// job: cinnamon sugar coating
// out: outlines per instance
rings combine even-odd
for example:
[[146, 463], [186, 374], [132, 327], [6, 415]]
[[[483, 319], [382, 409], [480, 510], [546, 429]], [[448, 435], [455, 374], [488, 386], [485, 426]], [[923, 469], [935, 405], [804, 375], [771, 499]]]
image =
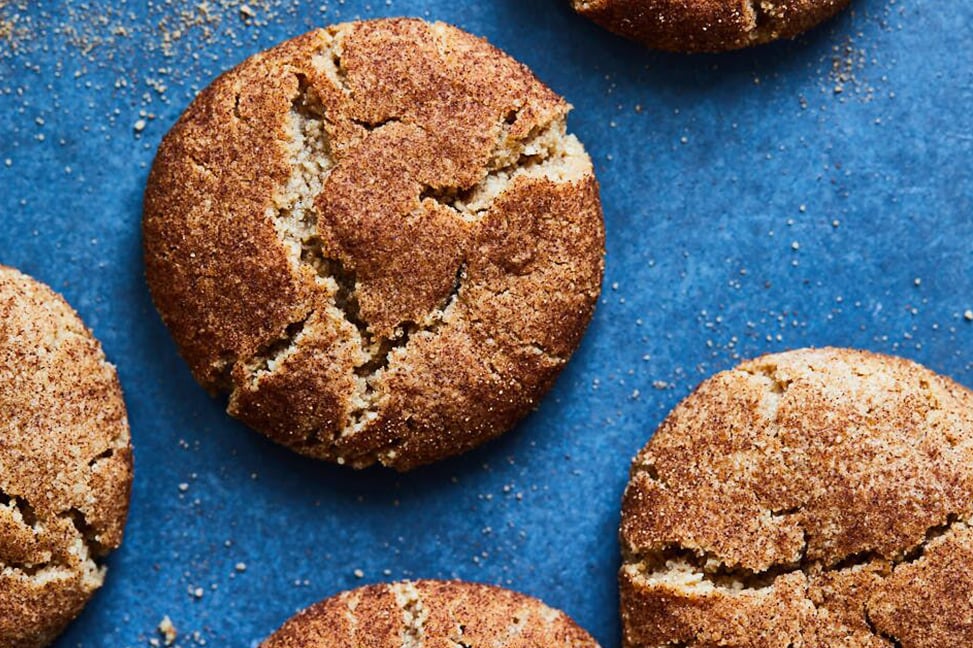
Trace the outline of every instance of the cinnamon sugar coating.
[[229, 412], [272, 439], [303, 454], [360, 467], [379, 462], [402, 471], [462, 452], [506, 431], [535, 406], [577, 346], [591, 316], [602, 278], [604, 235], [598, 189], [590, 161], [579, 142], [564, 131], [568, 105], [519, 64], [481, 40], [452, 27], [408, 18], [351, 23], [311, 32], [250, 58], [202, 92], [162, 142], [146, 190], [143, 226], [148, 280], [157, 306], [197, 379], [209, 390], [230, 393]]
[[715, 52], [737, 49], [785, 38], [792, 38], [832, 17], [849, 4], [849, 0], [572, 0], [572, 5], [577, 12], [611, 31], [653, 48], [678, 52]]
[[598, 644], [562, 612], [551, 609], [536, 599], [501, 588], [457, 581], [423, 581], [373, 585], [346, 592], [312, 606], [291, 619], [277, 632], [262, 644], [260, 648], [346, 648], [350, 646], [366, 646], [373, 648], [453, 648], [460, 646], [471, 648], [598, 648]]
[[621, 535], [624, 559], [620, 574], [624, 645], [630, 648], [684, 647], [945, 648], [973, 643], [973, 465], [973, 392], [905, 359], [831, 347], [763, 356], [710, 378], [675, 408], [634, 462], [623, 505]]
[[48, 645], [81, 610], [103, 581], [105, 572], [98, 562], [121, 543], [128, 507], [132, 476], [132, 453], [124, 403], [114, 367], [106, 361], [100, 346], [68, 304], [49, 288], [12, 269], [0, 266], [0, 646], [31, 648]]

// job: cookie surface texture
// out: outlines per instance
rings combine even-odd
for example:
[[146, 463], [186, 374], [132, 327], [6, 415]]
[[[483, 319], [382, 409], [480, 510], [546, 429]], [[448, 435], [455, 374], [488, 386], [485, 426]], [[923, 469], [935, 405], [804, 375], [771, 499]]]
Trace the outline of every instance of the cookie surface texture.
[[749, 648], [825, 647], [864, 648], [948, 648], [973, 642], [973, 392], [908, 360], [847, 349], [801, 350], [758, 358], [708, 379], [673, 411], [635, 460], [624, 499], [621, 530], [623, 561], [620, 577], [624, 645], [630, 648], [671, 646]]
[[792, 38], [832, 17], [849, 4], [849, 0], [572, 0], [573, 9], [609, 30], [657, 49], [679, 52], [715, 52], [737, 49], [785, 38]]
[[203, 90], [162, 143], [148, 182], [143, 223], [148, 281], [156, 304], [198, 381], [212, 392], [230, 392], [228, 412], [269, 437], [303, 454], [360, 467], [377, 462], [404, 470], [465, 451], [508, 430], [537, 403], [576, 348], [592, 314], [603, 271], [604, 232], [597, 185], [589, 158], [576, 138], [564, 132], [568, 105], [523, 67], [487, 43], [450, 26], [407, 18], [346, 24], [308, 33], [249, 59]]
[[0, 646], [30, 648], [48, 645], [81, 610], [103, 581], [104, 571], [97, 563], [121, 543], [128, 507], [132, 473], [132, 456], [125, 407], [114, 367], [107, 363], [100, 346], [68, 304], [49, 288], [12, 269], [0, 266]]
[[344, 593], [310, 607], [290, 620], [276, 633], [262, 644], [260, 648], [349, 648], [355, 646], [374, 648], [453, 648], [460, 645], [470, 648], [598, 648], [598, 644], [566, 615], [545, 605], [539, 600], [501, 588], [455, 581], [407, 581], [398, 583], [368, 586]]

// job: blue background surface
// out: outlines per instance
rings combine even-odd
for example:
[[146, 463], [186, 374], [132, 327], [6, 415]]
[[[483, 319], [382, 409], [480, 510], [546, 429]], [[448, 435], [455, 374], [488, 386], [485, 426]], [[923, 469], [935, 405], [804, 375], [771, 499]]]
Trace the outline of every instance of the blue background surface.
[[[235, 0], [133, 2], [0, 1], [0, 263], [16, 266], [60, 290], [100, 338], [125, 387], [136, 453], [136, 479], [126, 543], [111, 559], [108, 583], [56, 646], [125, 647], [144, 646], [165, 614], [179, 627], [179, 646], [254, 646], [299, 608], [351, 586], [406, 577], [454, 577], [502, 584], [538, 596], [571, 614], [607, 648], [618, 646], [616, 587], [618, 507], [630, 460], [672, 406], [706, 376], [756, 354], [811, 345], [853, 346], [908, 356], [972, 386], [973, 298], [973, 2], [854, 0], [854, 9], [799, 40], [726, 55], [689, 57], [650, 52], [611, 36], [572, 14], [563, 0], [417, 1], [255, 0], [245, 21]], [[279, 40], [331, 22], [389, 15], [415, 15], [452, 22], [502, 47], [575, 105], [570, 124], [595, 159], [606, 211], [608, 258], [603, 297], [582, 348], [538, 411], [507, 437], [464, 457], [402, 476], [378, 469], [360, 473], [295, 457], [229, 419], [192, 379], [152, 306], [142, 278], [139, 202], [157, 142], [198, 90], [224, 69]]]

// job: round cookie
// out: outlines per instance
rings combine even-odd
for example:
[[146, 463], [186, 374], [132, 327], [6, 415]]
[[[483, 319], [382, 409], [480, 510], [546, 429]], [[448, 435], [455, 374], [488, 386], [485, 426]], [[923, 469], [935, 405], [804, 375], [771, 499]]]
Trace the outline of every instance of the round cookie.
[[0, 645], [28, 648], [47, 646], [79, 612], [102, 583], [106, 571], [97, 563], [120, 544], [127, 514], [132, 475], [132, 455], [125, 406], [114, 368], [106, 361], [100, 346], [68, 304], [49, 288], [12, 269], [0, 266]]
[[161, 144], [146, 188], [143, 227], [148, 280], [156, 305], [198, 381], [212, 392], [230, 392], [228, 412], [274, 440], [304, 454], [361, 468], [376, 462], [402, 470], [460, 453], [508, 430], [537, 403], [576, 348], [592, 314], [603, 272], [604, 234], [598, 190], [590, 159], [577, 139], [564, 131], [569, 106], [523, 67], [489, 44], [453, 27], [408, 18], [351, 23], [311, 32], [252, 57], [214, 82], [191, 105]]
[[945, 648], [973, 643], [973, 392], [908, 360], [851, 350], [822, 348], [764, 356], [710, 378], [673, 410], [635, 461], [624, 499], [621, 529], [623, 564], [619, 575], [625, 647], [829, 648]]
[[368, 586], [340, 594], [310, 607], [293, 618], [262, 644], [260, 648], [346, 648], [350, 646], [367, 646], [371, 648], [449, 648], [460, 646], [468, 648], [598, 648], [598, 644], [564, 613], [550, 608], [536, 599], [501, 588], [457, 581], [431, 581], [427, 580]]
[[577, 12], [609, 30], [653, 48], [678, 52], [715, 52], [737, 49], [785, 38], [792, 38], [832, 17], [849, 4], [849, 0], [570, 0]]

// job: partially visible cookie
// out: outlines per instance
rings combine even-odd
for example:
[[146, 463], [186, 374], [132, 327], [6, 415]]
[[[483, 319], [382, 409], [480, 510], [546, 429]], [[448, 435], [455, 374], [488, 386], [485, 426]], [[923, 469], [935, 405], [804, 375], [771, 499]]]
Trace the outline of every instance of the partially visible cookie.
[[32, 648], [48, 645], [80, 611], [104, 579], [104, 570], [97, 562], [120, 545], [127, 514], [132, 475], [132, 454], [125, 407], [114, 367], [106, 361], [100, 346], [68, 304], [49, 288], [12, 269], [0, 266], [0, 647]]
[[713, 52], [737, 49], [785, 38], [792, 38], [837, 14], [851, 0], [572, 0], [573, 9], [609, 30], [653, 48], [679, 52]]
[[310, 32], [251, 58], [204, 89], [163, 141], [148, 181], [143, 222], [148, 282], [155, 302], [198, 381], [211, 391], [229, 392], [229, 412], [268, 437], [303, 454], [360, 467], [377, 462], [403, 470], [463, 452], [506, 431], [538, 403], [579, 343], [600, 292], [605, 236], [592, 162], [577, 139], [564, 131], [569, 105], [534, 77], [530, 71], [484, 41], [450, 26], [406, 18], [351, 23]]
[[545, 605], [539, 600], [501, 588], [457, 581], [431, 581], [427, 580], [368, 586], [340, 594], [310, 607], [293, 618], [262, 644], [260, 648], [347, 648], [351, 646], [365, 646], [374, 648], [598, 648], [598, 644], [566, 615]]
[[851, 349], [798, 350], [759, 358], [712, 377], [675, 408], [634, 462], [622, 512], [621, 612], [625, 647], [830, 648], [948, 648], [973, 645], [973, 412], [973, 392], [910, 361]]

